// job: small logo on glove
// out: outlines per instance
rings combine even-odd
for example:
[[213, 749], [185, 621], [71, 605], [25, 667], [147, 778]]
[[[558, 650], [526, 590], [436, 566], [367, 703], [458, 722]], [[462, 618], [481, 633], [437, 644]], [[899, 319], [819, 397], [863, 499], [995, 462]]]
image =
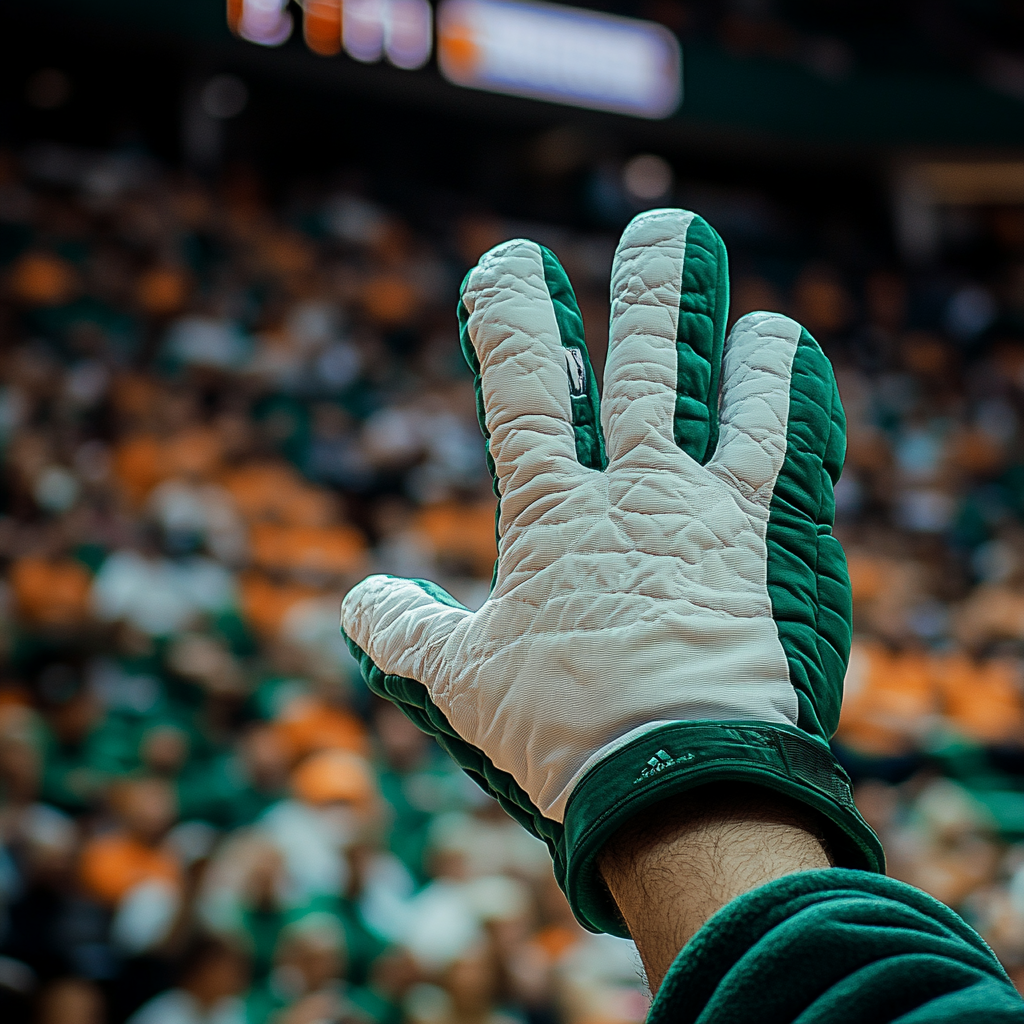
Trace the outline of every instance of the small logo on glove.
[[695, 755], [691, 753], [687, 753], [675, 758], [662, 748], [652, 757], [648, 760], [647, 765], [641, 773], [634, 781], [634, 785], [654, 776], [669, 768], [679, 764], [693, 760]]
[[586, 394], [587, 388], [586, 369], [582, 353], [578, 348], [564, 348], [564, 355], [568, 371], [571, 397], [580, 397]]

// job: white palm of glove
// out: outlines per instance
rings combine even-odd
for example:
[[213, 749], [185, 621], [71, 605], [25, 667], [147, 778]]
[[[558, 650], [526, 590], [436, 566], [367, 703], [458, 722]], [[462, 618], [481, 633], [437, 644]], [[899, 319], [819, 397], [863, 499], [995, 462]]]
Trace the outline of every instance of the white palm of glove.
[[570, 401], [572, 381], [547, 288], [540, 247], [523, 239], [506, 243], [486, 255], [467, 282], [463, 297], [481, 370], [489, 444], [501, 493], [497, 579], [489, 599], [477, 613], [441, 603], [415, 582], [374, 575], [355, 587], [343, 601], [343, 630], [385, 673], [421, 681], [456, 732], [515, 778], [544, 816], [561, 822], [572, 789], [588, 768], [640, 733], [669, 721], [725, 720], [796, 724], [797, 700], [769, 601], [765, 536], [773, 490], [785, 457], [791, 371], [800, 325], [776, 314], [752, 314], [738, 322], [726, 345], [722, 371], [719, 444], [704, 467], [680, 449], [672, 438], [677, 378], [676, 328], [689, 213], [665, 209], [637, 218], [622, 238], [613, 269], [611, 331], [602, 410], [609, 465], [602, 473], [577, 462]]

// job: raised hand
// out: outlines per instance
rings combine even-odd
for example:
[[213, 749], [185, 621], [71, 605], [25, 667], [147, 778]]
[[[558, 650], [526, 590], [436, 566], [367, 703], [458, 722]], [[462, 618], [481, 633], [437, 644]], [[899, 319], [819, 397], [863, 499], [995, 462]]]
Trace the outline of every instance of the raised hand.
[[497, 492], [499, 553], [491, 596], [478, 612], [469, 612], [433, 584], [375, 575], [352, 589], [343, 604], [342, 626], [373, 690], [395, 701], [552, 848], [558, 873], [579, 918], [593, 928], [622, 930], [592, 864], [604, 840], [636, 810], [692, 787], [726, 779], [754, 782], [796, 797], [823, 814], [839, 862], [881, 869], [881, 848], [852, 805], [849, 784], [825, 743], [837, 724], [850, 637], [850, 594], [843, 552], [831, 533], [833, 496], [845, 449], [845, 424], [831, 366], [809, 333], [778, 313], [752, 313], [740, 319], [722, 348], [728, 311], [726, 253], [718, 236], [700, 217], [682, 210], [655, 210], [637, 217], [623, 234], [613, 264], [609, 349], [601, 411], [572, 288], [553, 254], [530, 240], [511, 240], [486, 254], [464, 282], [459, 309], [464, 351], [477, 373], [478, 404]]

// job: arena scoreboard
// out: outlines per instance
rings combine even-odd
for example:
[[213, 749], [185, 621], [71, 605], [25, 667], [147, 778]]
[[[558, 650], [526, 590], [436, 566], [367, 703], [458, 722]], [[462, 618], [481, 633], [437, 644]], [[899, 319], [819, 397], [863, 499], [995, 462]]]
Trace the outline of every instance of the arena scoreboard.
[[[574, 7], [521, 0], [443, 0], [435, 7], [427, 0], [303, 0], [298, 7], [304, 41], [311, 51], [326, 58], [342, 54], [364, 63], [383, 61], [412, 72], [429, 64], [434, 56], [441, 75], [457, 86], [649, 118], [663, 118], [675, 112], [682, 99], [682, 56], [677, 38], [665, 27], [653, 22], [615, 16]], [[227, 19], [232, 32], [251, 43], [278, 47], [292, 36], [296, 23], [289, 0], [227, 0]]]

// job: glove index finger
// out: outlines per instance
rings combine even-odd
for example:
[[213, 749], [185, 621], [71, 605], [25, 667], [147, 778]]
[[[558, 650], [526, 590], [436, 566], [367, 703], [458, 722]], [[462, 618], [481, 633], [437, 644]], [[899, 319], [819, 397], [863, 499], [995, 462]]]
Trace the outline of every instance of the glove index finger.
[[[554, 253], [545, 246], [525, 242], [539, 254], [543, 278], [564, 360], [564, 370], [570, 398], [571, 418], [577, 460], [585, 467], [598, 470], [603, 469], [605, 464], [604, 441], [600, 426], [599, 397], [596, 378], [591, 365], [586, 344], [582, 316], [568, 277]], [[478, 422], [486, 440], [490, 442], [491, 433], [488, 425], [486, 395], [478, 346], [471, 328], [471, 304], [467, 299], [473, 277], [486, 260], [491, 259], [497, 251], [514, 243], [505, 243], [484, 256], [476, 268], [468, 273], [462, 282], [457, 312], [462, 352], [475, 377]], [[488, 442], [487, 462], [498, 495], [498, 472]]]

